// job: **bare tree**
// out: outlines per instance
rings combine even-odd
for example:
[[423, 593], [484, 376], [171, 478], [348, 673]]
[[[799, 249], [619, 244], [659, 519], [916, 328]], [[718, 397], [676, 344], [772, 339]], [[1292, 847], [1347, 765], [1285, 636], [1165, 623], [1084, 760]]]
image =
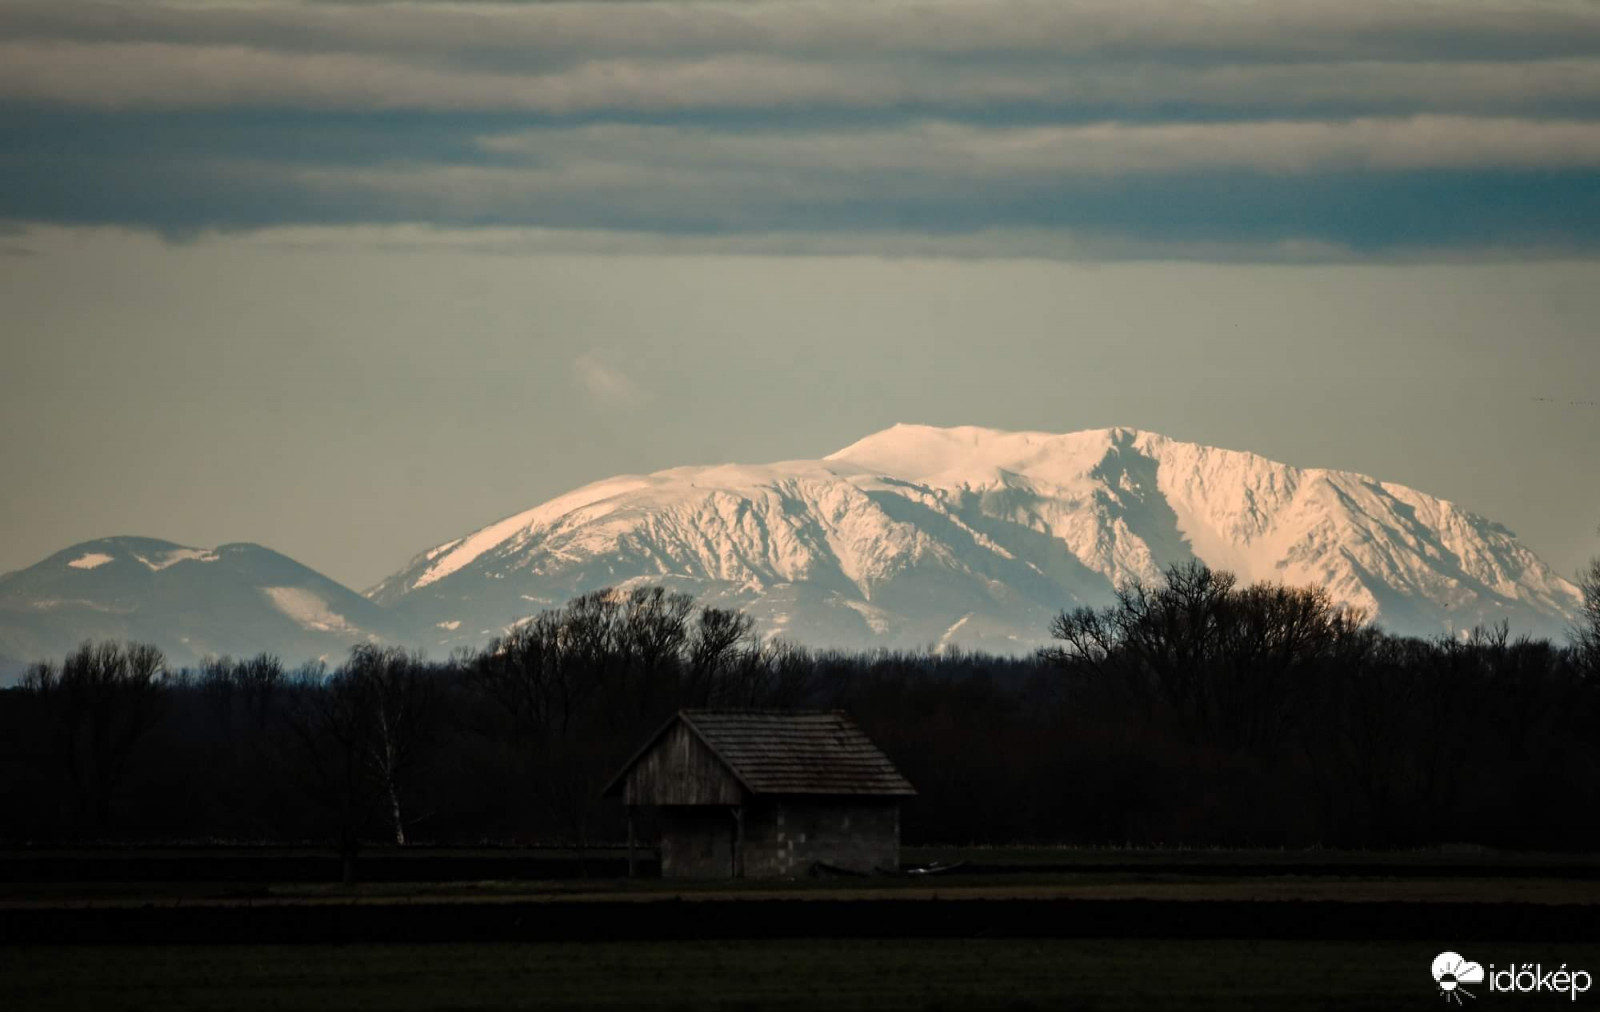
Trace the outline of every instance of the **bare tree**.
[[207, 657], [201, 663], [196, 684], [201, 696], [206, 702], [212, 717], [221, 728], [225, 737], [232, 739], [235, 693], [234, 664], [231, 658], [225, 655], [218, 657]]
[[718, 684], [729, 680], [741, 658], [754, 644], [754, 620], [742, 612], [706, 607], [699, 612], [686, 646], [688, 694], [699, 702], [722, 702]]
[[420, 656], [397, 648], [385, 649], [365, 644], [355, 646], [342, 678], [350, 683], [369, 726], [362, 736], [366, 769], [380, 790], [387, 809], [396, 845], [405, 845], [407, 819], [402, 802], [410, 780], [425, 757], [437, 725], [437, 693], [434, 680], [427, 672]]
[[584, 595], [566, 608], [541, 614], [493, 641], [469, 663], [465, 681], [475, 691], [496, 703], [505, 718], [516, 753], [528, 764], [530, 794], [576, 846], [583, 847], [592, 805], [591, 774], [580, 747], [590, 738], [591, 697], [607, 673], [616, 670], [614, 635], [615, 603], [607, 593]]
[[1261, 584], [1238, 590], [1234, 576], [1193, 562], [1169, 567], [1160, 586], [1135, 582], [1117, 592], [1115, 604], [1100, 610], [1084, 608], [1060, 614], [1052, 624], [1052, 635], [1064, 645], [1045, 653], [1065, 668], [1094, 675], [1143, 700], [1147, 715], [1158, 705], [1171, 714], [1187, 738], [1233, 750], [1274, 747], [1282, 738], [1292, 717], [1288, 687], [1296, 671], [1315, 663], [1363, 625], [1362, 615], [1336, 608], [1324, 589]]
[[263, 653], [247, 661], [240, 661], [233, 667], [232, 680], [243, 700], [245, 711], [258, 727], [264, 724], [285, 680], [284, 666], [277, 656], [267, 653]]
[[1583, 608], [1574, 632], [1574, 639], [1581, 661], [1592, 675], [1600, 678], [1600, 557], [1595, 557], [1579, 575], [1578, 584], [1583, 596]]
[[371, 722], [361, 683], [342, 671], [328, 677], [320, 664], [304, 667], [295, 680], [284, 719], [298, 748], [300, 783], [308, 795], [331, 814], [335, 825], [336, 845], [341, 861], [341, 879], [346, 884], [353, 882], [363, 823], [372, 801], [371, 779], [366, 776], [364, 764]]
[[65, 766], [76, 796], [81, 819], [97, 834], [105, 834], [110, 827], [113, 800], [137, 745], [159, 719], [167, 664], [160, 651], [151, 645], [107, 641], [97, 644], [86, 641], [58, 668], [50, 661], [34, 665], [23, 680], [22, 688], [50, 701], [55, 730], [56, 756]]

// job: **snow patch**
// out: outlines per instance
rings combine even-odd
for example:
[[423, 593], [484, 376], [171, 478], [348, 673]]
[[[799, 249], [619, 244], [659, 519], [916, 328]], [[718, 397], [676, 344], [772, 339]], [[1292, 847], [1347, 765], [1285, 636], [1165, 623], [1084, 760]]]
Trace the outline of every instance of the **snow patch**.
[[358, 631], [343, 616], [331, 610], [327, 602], [310, 590], [297, 587], [263, 587], [263, 591], [278, 610], [308, 630], [328, 632], [352, 633]]
[[437, 559], [411, 586], [410, 590], [417, 590], [454, 573], [521, 533], [560, 519], [569, 513], [642, 487], [648, 482], [635, 478], [623, 478], [595, 483], [490, 525], [449, 545], [436, 548], [424, 557], [429, 560]]
[[842, 603], [848, 608], [860, 614], [872, 631], [880, 636], [890, 632], [890, 615], [882, 609], [873, 606], [863, 601], [843, 599]]
[[953, 635], [972, 618], [975, 613], [969, 612], [946, 629], [938, 642], [936, 649], [941, 652], [947, 648]]
[[85, 570], [91, 570], [114, 561], [113, 556], [103, 553], [89, 553], [66, 564], [70, 567]]
[[155, 556], [154, 559], [136, 554], [133, 556], [153, 572], [158, 572], [184, 561], [215, 562], [219, 558], [214, 551], [197, 549], [181, 548]]
[[119, 606], [86, 599], [70, 599], [46, 598], [27, 602], [26, 607], [38, 611], [49, 611], [64, 608], [82, 608], [106, 614], [131, 614], [137, 608], [127, 605]]

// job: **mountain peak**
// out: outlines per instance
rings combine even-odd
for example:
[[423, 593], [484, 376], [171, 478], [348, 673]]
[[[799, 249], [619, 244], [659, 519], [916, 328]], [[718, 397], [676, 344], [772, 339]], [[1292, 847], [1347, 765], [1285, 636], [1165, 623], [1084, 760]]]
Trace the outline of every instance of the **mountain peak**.
[[86, 572], [119, 563], [130, 567], [156, 572], [183, 561], [196, 560], [215, 560], [213, 551], [192, 548], [160, 539], [128, 535], [118, 535], [82, 542], [56, 553], [41, 564]]
[[902, 423], [868, 436], [824, 458], [828, 461], [846, 463], [902, 478], [938, 479], [944, 484], [969, 485], [986, 483], [997, 471], [1026, 472], [1044, 476], [1068, 477], [1086, 473], [1116, 448], [1148, 449], [1172, 442], [1160, 434], [1127, 427], [1112, 427], [1063, 433], [1039, 431], [1012, 431], [976, 426], [943, 427]]
[[338, 658], [355, 642], [404, 639], [390, 616], [362, 597], [285, 556], [251, 543], [234, 543], [207, 550], [147, 537], [115, 536], [79, 543], [27, 568], [0, 576], [0, 683], [32, 660], [60, 657], [85, 639], [129, 639], [156, 645], [173, 665], [190, 665], [209, 655], [276, 652], [291, 664], [318, 657]]
[[1407, 487], [1345, 472], [1296, 468], [1255, 454], [1183, 442], [1133, 427], [1112, 427], [1063, 433], [899, 424], [860, 439], [821, 460], [679, 468], [594, 483], [425, 552], [368, 594], [375, 601], [411, 616], [446, 648], [501, 630], [528, 615], [598, 587], [661, 583], [689, 591], [703, 601], [749, 611], [768, 633], [817, 645], [851, 647], [946, 644], [1011, 652], [1044, 643], [1052, 616], [1062, 608], [1103, 603], [1130, 580], [1158, 581], [1166, 565], [1196, 558], [1243, 579], [1321, 586], [1339, 602], [1364, 609], [1393, 630], [1428, 635], [1507, 618], [1521, 631], [1558, 635], [1578, 604], [1577, 592], [1497, 524]]

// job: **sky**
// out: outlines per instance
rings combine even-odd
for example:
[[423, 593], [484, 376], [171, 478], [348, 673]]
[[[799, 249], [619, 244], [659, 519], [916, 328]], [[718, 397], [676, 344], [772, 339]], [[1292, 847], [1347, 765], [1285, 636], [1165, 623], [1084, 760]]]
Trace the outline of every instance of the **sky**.
[[0, 1], [0, 572], [90, 538], [131, 533], [200, 546], [254, 540], [363, 589], [424, 549], [593, 479], [685, 464], [818, 457], [897, 421], [1062, 431], [1119, 425], [1408, 484], [1503, 522], [1563, 574], [1600, 550], [1600, 4], [1588, 1], [1166, 0], [799, 0], [465, 3]]

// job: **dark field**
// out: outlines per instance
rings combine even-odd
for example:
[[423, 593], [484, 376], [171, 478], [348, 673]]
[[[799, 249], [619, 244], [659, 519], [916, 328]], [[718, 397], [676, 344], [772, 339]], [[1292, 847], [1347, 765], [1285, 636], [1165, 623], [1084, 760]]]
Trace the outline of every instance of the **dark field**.
[[[0, 850], [0, 890], [15, 884], [52, 882], [101, 883], [153, 882], [168, 883], [260, 883], [338, 881], [341, 872], [339, 857], [325, 849], [290, 846], [179, 846], [153, 847]], [[626, 876], [627, 867], [625, 848], [594, 848], [582, 853], [560, 848], [495, 848], [373, 847], [361, 856], [358, 873], [363, 881], [409, 883], [446, 881], [603, 879]], [[653, 876], [657, 867], [653, 853], [639, 852], [639, 873]]]
[[[1171, 877], [1201, 880], [1259, 879], [1277, 877], [1419, 879], [1523, 879], [1600, 880], [1600, 853], [1536, 853], [1475, 848], [1406, 850], [1080, 848], [1013, 846], [1005, 847], [902, 847], [903, 867], [959, 863], [958, 876], [1016, 881], [1023, 877], [1051, 879], [1058, 876]], [[178, 845], [63, 848], [0, 848], [0, 898], [30, 883], [86, 883], [96, 890], [119, 883], [258, 884], [336, 882], [340, 874], [339, 860], [329, 849], [307, 846]], [[362, 851], [357, 872], [362, 883], [514, 882], [579, 883], [622, 878], [626, 873], [627, 855], [623, 847], [595, 847], [582, 851], [549, 847], [424, 847], [373, 846]], [[648, 881], [658, 873], [654, 850], [641, 846], [636, 853], [639, 876]], [[873, 880], [876, 885], [924, 881], [914, 878]]]
[[[1427, 967], [1448, 941], [1315, 943], [1253, 940], [899, 940], [851, 941], [808, 939], [792, 941], [508, 944], [409, 946], [271, 946], [31, 948], [0, 951], [0, 1005], [21, 1009], [313, 1010], [334, 1009], [700, 1008], [1053, 1009], [1380, 1010], [1436, 1007], [1438, 999]], [[1486, 962], [1537, 961], [1593, 965], [1594, 947], [1486, 943], [1472, 953]], [[1506, 1001], [1552, 1001], [1547, 997], [1493, 996]]]
[[[617, 851], [373, 849], [360, 861], [364, 881], [348, 887], [327, 881], [327, 855], [311, 849], [219, 847], [10, 852], [0, 856], [0, 1009], [486, 1009], [543, 1007], [1221, 1009], [1376, 1009], [1437, 1007], [1427, 965], [1446, 948], [1485, 963], [1538, 962], [1600, 971], [1600, 862], [1591, 856], [1423, 852], [1390, 853], [1067, 850], [1047, 848], [907, 849], [906, 862], [966, 860], [953, 874], [759, 883], [689, 883], [610, 877], [626, 857]], [[1490, 1004], [1550, 1002], [1551, 997], [1493, 995]]]

